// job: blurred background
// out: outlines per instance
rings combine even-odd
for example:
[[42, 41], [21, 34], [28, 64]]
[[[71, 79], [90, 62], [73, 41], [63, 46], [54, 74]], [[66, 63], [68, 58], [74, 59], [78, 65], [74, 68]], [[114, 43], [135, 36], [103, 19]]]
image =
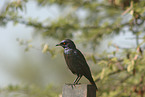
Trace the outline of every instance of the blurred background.
[[[54, 46], [59, 42], [67, 38], [72, 39], [76, 44], [78, 49], [82, 51], [91, 69], [93, 77], [99, 89], [97, 93], [97, 97], [143, 97], [145, 89], [145, 60], [144, 56], [145, 40], [145, 1], [143, 0], [74, 0], [0, 0], [0, 47], [1, 45], [0, 54], [0, 97], [61, 97], [62, 91], [62, 86], [66, 83], [72, 83], [76, 77], [76, 76], [71, 73], [68, 68], [63, 57], [63, 48]], [[83, 77], [80, 82], [84, 84], [89, 84], [89, 81]]]

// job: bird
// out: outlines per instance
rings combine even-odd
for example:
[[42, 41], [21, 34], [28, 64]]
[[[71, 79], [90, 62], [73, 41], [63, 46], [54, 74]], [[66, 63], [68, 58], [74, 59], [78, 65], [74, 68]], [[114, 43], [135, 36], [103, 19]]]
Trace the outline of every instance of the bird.
[[55, 46], [62, 46], [64, 49], [64, 57], [67, 65], [70, 70], [73, 74], [77, 75], [77, 77], [74, 81], [73, 83], [74, 85], [78, 84], [79, 80], [83, 77], [81, 76], [85, 76], [95, 88], [97, 92], [98, 90], [98, 89], [92, 77], [90, 69], [88, 64], [84, 56], [81, 52], [82, 51], [79, 51], [76, 47], [75, 43], [71, 40], [70, 39], [67, 39], [63, 40], [58, 44]]

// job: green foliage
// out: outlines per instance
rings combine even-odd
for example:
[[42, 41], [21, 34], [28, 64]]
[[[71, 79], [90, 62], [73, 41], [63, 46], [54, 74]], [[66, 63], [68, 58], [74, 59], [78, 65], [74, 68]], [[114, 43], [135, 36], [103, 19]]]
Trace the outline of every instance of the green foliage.
[[22, 85], [17, 86], [19, 85], [15, 86], [10, 85], [4, 89], [0, 89], [1, 93], [0, 96], [3, 97], [58, 97], [58, 94], [52, 86], [48, 86], [44, 88], [36, 86], [37, 85], [31, 85], [21, 86]]

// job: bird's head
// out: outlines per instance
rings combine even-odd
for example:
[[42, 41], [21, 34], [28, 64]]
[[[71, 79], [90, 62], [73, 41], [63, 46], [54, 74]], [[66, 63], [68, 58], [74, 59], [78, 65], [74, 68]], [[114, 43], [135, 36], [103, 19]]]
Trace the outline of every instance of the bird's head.
[[55, 46], [62, 46], [63, 48], [67, 48], [76, 49], [76, 47], [73, 41], [69, 39], [66, 39], [62, 41], [58, 44]]

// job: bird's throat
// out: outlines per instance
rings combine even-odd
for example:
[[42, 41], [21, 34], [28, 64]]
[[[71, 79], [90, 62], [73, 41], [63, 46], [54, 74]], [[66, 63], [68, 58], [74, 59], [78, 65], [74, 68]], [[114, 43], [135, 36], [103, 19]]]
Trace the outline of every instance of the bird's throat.
[[71, 49], [65, 48], [64, 50], [64, 54], [69, 55], [73, 53], [73, 50]]

